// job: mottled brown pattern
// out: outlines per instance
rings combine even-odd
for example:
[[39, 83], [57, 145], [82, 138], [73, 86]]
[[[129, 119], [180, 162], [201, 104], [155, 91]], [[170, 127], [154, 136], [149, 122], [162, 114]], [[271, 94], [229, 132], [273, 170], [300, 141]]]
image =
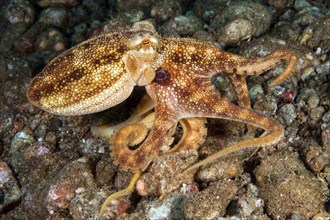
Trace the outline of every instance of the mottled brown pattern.
[[[123, 43], [129, 34], [120, 33], [111, 33], [100, 36], [76, 46], [65, 52], [48, 64], [44, 69], [32, 82], [27, 92], [27, 96], [31, 102], [45, 110], [58, 114], [72, 115], [77, 114], [84, 114], [99, 111], [98, 106], [94, 111], [85, 107], [94, 105], [89, 101], [82, 104], [82, 100], [92, 99], [104, 91], [104, 93], [121, 79], [125, 73], [124, 67], [124, 63], [121, 61], [125, 53], [123, 52], [128, 49]], [[111, 100], [112, 93], [108, 93], [108, 96], [104, 95], [102, 99], [105, 104], [104, 109], [112, 106], [114, 101]], [[73, 106], [79, 106], [79, 110]], [[119, 83], [129, 83], [128, 81]]]
[[[192, 144], [194, 139], [200, 144], [204, 139], [205, 131], [204, 122], [193, 117], [207, 118], [206, 117], [227, 119], [246, 123], [264, 129], [268, 135], [243, 141], [215, 154], [191, 168], [195, 168], [233, 151], [251, 147], [263, 147], [278, 143], [284, 134], [283, 128], [278, 122], [252, 110], [250, 106], [248, 92], [244, 75], [258, 75], [284, 61], [288, 64], [280, 76], [270, 83], [270, 87], [277, 85], [287, 78], [295, 69], [297, 59], [292, 52], [284, 50], [278, 50], [264, 57], [249, 59], [233, 54], [222, 51], [216, 46], [211, 44], [192, 39], [163, 38], [155, 33], [151, 24], [141, 22], [134, 25], [133, 31], [109, 33], [89, 40], [73, 48], [61, 55], [49, 64], [32, 82], [27, 92], [27, 96], [32, 103], [52, 113], [68, 115], [77, 115], [100, 111], [117, 104], [127, 98], [135, 84], [145, 85], [146, 79], [146, 73], [150, 73], [150, 69], [156, 71], [155, 78], [146, 85], [147, 91], [155, 103], [155, 118], [150, 132], [144, 142], [136, 150], [130, 150], [127, 145], [128, 136], [134, 131], [133, 125], [124, 126], [112, 139], [111, 154], [121, 169], [136, 172], [142, 172], [160, 154], [163, 147], [169, 145], [171, 138], [171, 132], [178, 122], [193, 118], [186, 125], [185, 133], [181, 143], [185, 145]], [[218, 93], [211, 89], [211, 77], [218, 72], [225, 73], [234, 86], [238, 99], [239, 107], [222, 99]], [[165, 70], [166, 78], [156, 74], [161, 69]], [[196, 126], [196, 131], [192, 132], [192, 126]], [[186, 149], [184, 145], [179, 149]]]
[[[149, 86], [149, 90], [153, 91], [156, 95], [156, 115], [161, 115], [155, 119], [155, 126], [148, 138], [136, 151], [131, 151], [131, 159], [135, 157], [135, 163], [133, 167], [127, 163], [118, 163], [122, 169], [135, 171], [144, 170], [151, 161], [160, 153], [159, 148], [167, 144], [164, 138], [169, 136], [165, 134], [169, 130], [158, 131], [164, 128], [170, 129], [179, 120], [186, 117], [210, 117], [221, 118], [243, 122], [265, 129], [269, 133], [264, 137], [247, 140], [228, 148], [233, 150], [239, 148], [266, 146], [277, 143], [283, 136], [283, 128], [275, 121], [267, 117], [246, 108], [250, 108], [250, 103], [246, 83], [243, 75], [261, 74], [263, 70], [258, 70], [258, 63], [261, 62], [261, 67], [266, 61], [258, 59], [251, 60], [232, 54], [221, 51], [213, 45], [190, 39], [160, 39], [160, 44], [164, 49], [158, 52], [160, 57], [164, 57], [163, 62], [155, 67], [156, 71], [161, 68], [167, 71], [169, 76], [164, 80], [157, 79], [157, 73], [153, 83]], [[211, 77], [218, 72], [224, 72], [233, 83], [239, 104], [245, 108], [238, 107], [221, 99], [221, 97], [211, 89]], [[296, 62], [293, 53], [286, 51], [278, 51], [275, 53], [284, 54], [285, 59], [292, 63], [289, 72], [292, 72]], [[119, 158], [124, 155], [117, 152], [117, 149], [128, 148], [124, 145], [118, 145], [114, 143], [112, 147], [112, 154], [115, 158]], [[137, 150], [145, 155], [144, 161], [141, 163]], [[249, 67], [250, 63], [255, 63], [257, 69], [255, 70]], [[197, 164], [198, 166], [209, 161], [215, 159], [212, 158]], [[153, 61], [147, 64], [154, 67]], [[276, 59], [283, 59], [279, 55]], [[272, 63], [273, 59], [268, 61]], [[124, 156], [127, 157], [127, 151]], [[289, 75], [287, 71], [286, 77]]]

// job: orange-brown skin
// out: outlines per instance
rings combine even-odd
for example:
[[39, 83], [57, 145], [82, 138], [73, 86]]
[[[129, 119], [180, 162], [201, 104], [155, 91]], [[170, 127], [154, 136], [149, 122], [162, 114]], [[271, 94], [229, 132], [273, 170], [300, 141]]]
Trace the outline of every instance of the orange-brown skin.
[[[34, 104], [46, 110], [57, 114], [76, 115], [100, 111], [117, 104], [127, 98], [134, 85], [146, 86], [146, 90], [155, 103], [155, 115], [154, 124], [146, 139], [138, 149], [130, 150], [127, 146], [130, 127], [124, 128], [116, 134], [113, 140], [112, 151], [116, 163], [124, 170], [130, 170], [134, 172], [141, 172], [161, 153], [161, 149], [170, 144], [173, 126], [180, 120], [187, 118], [202, 117], [219, 118], [243, 122], [264, 129], [268, 134], [258, 138], [246, 140], [227, 148], [226, 153], [242, 148], [266, 146], [278, 143], [283, 136], [284, 132], [283, 128], [278, 122], [250, 109], [250, 104], [244, 75], [257, 75], [280, 64], [283, 60], [287, 62], [286, 70], [270, 84], [270, 88], [285, 80], [295, 69], [297, 59], [292, 52], [284, 50], [278, 50], [264, 57], [253, 59], [249, 59], [222, 51], [217, 47], [211, 44], [192, 39], [164, 38], [157, 35], [151, 27], [142, 22], [135, 25], [131, 31], [106, 34], [83, 43], [62, 54], [48, 65], [33, 81], [27, 93], [29, 100]], [[228, 76], [234, 86], [240, 107], [222, 99], [218, 93], [212, 89], [211, 80], [212, 76], [220, 71]], [[193, 167], [204, 164], [222, 155], [218, 153]], [[101, 69], [98, 76], [95, 69]]]

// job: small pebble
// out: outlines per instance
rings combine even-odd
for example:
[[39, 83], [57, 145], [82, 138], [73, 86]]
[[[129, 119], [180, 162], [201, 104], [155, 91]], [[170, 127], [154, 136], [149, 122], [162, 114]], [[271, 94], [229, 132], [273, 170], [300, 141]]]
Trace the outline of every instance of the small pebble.
[[329, 112], [324, 113], [322, 117], [322, 122], [329, 123], [330, 121], [330, 111], [327, 111]]
[[315, 172], [319, 172], [323, 170], [325, 166], [327, 166], [330, 162], [330, 155], [326, 153], [322, 153], [314, 158], [308, 163], [310, 168]]
[[327, 165], [324, 169], [322, 173], [322, 177], [325, 179], [328, 184], [330, 184], [330, 165]]
[[203, 19], [205, 22], [210, 23], [210, 22], [217, 13], [219, 11], [226, 7], [226, 5], [228, 2], [229, 1], [209, 0], [195, 0], [194, 3], [193, 9], [195, 14], [199, 17]]
[[234, 157], [223, 157], [217, 161], [207, 166], [202, 168], [196, 175], [196, 176], [200, 181], [204, 181], [211, 182], [226, 179], [232, 178], [236, 176], [241, 172], [242, 172], [242, 162], [240, 158]]
[[115, 173], [116, 167], [111, 160], [101, 159], [96, 165], [95, 175], [96, 181], [97, 181], [99, 185], [104, 186], [110, 185], [110, 182], [112, 185], [112, 182], [115, 177]]
[[270, 115], [274, 114], [277, 110], [278, 108], [277, 103], [278, 105], [278, 102], [274, 96], [268, 95], [266, 95], [262, 97], [263, 98], [258, 100], [254, 103], [253, 108], [254, 110], [260, 112], [261, 112], [268, 115], [268, 114]]
[[237, 19], [232, 21], [228, 23], [224, 26], [220, 28], [219, 27], [217, 41], [222, 42], [227, 45], [234, 45], [243, 40], [249, 39], [253, 36], [255, 32], [255, 28], [251, 21], [246, 19], [240, 18]]
[[330, 153], [330, 128], [329, 128], [325, 130], [324, 129], [321, 133], [321, 136], [322, 146], [324, 150], [328, 153]]
[[[322, 63], [316, 67], [316, 72], [321, 75], [327, 75], [329, 74], [330, 66], [330, 61], [325, 61], [327, 62]], [[330, 21], [329, 22], [330, 24]]]
[[312, 220], [329, 220], [330, 218], [330, 213], [326, 212], [322, 212], [320, 213], [319, 213], [314, 216], [313, 216]]
[[155, 3], [152, 7], [151, 10], [150, 15], [157, 20], [161, 21], [165, 21], [169, 20], [169, 19], [179, 15], [182, 13], [182, 9], [179, 1], [173, 0], [166, 0], [162, 1], [155, 1]]
[[290, 104], [286, 104], [281, 107], [278, 114], [279, 118], [279, 121], [287, 126], [291, 125], [297, 116], [296, 111], [296, 109], [294, 105], [289, 103]]
[[193, 34], [193, 38], [204, 41], [215, 42], [215, 38], [213, 34], [212, 36], [212, 34], [208, 32], [203, 30], [200, 30], [198, 31]]
[[307, 7], [311, 7], [311, 5], [308, 1], [304, 0], [296, 0], [294, 4], [294, 8], [297, 10], [301, 10]]
[[309, 117], [310, 117], [312, 121], [319, 121], [322, 117], [325, 111], [324, 107], [320, 106], [318, 107], [317, 107], [311, 110]]
[[128, 22], [132, 23], [132, 24], [136, 22], [141, 21], [144, 17], [144, 12], [141, 10], [131, 10], [133, 11], [123, 12], [118, 15], [118, 17], [127, 21]]
[[45, 137], [45, 141], [51, 145], [54, 145], [55, 147], [56, 141], [56, 137], [57, 139], [55, 132], [48, 132]]
[[29, 154], [25, 154], [25, 152], [28, 152], [31, 147], [35, 146], [36, 142], [31, 131], [29, 130], [22, 130], [24, 131], [17, 132], [12, 140], [10, 150], [11, 165], [16, 172], [24, 170], [28, 169], [27, 168], [27, 163], [29, 158]]
[[298, 95], [296, 101], [298, 102], [302, 100], [304, 101], [308, 101], [306, 100], [311, 96], [313, 96], [317, 94], [315, 90], [314, 89], [306, 88], [301, 88], [298, 93]]
[[314, 95], [309, 96], [307, 100], [307, 103], [310, 109], [316, 108], [319, 104], [320, 100], [320, 99], [317, 95], [313, 94]]
[[[235, 38], [240, 40], [245, 39], [249, 37], [258, 36], [266, 31], [269, 27], [271, 23], [271, 14], [265, 6], [256, 2], [252, 1], [243, 1], [230, 1], [223, 10], [219, 10], [210, 25], [213, 29], [218, 29], [223, 27], [229, 23], [237, 19], [243, 19], [247, 20], [241, 23], [241, 25], [237, 25], [238, 30], [231, 33], [240, 34], [245, 33], [245, 36], [235, 37]], [[247, 24], [247, 21], [253, 26], [242, 32], [241, 33], [239, 29], [242, 28], [244, 23]]]
[[256, 85], [250, 88], [249, 91], [249, 95], [252, 102], [255, 102], [256, 101], [258, 96], [263, 96], [264, 94], [264, 89], [263, 91], [262, 85], [258, 84], [259, 85]]
[[301, 215], [297, 214], [298, 213], [294, 213], [290, 216], [289, 220], [302, 220], [302, 219]]
[[163, 26], [162, 32], [166, 32], [168, 30], [174, 31], [183, 36], [191, 35], [198, 31], [202, 29], [203, 25], [200, 19], [197, 17], [193, 15], [185, 15], [187, 16], [182, 15], [181, 16], [177, 16], [173, 18], [166, 22]]
[[8, 208], [15, 203], [21, 198], [21, 191], [17, 181], [12, 171], [8, 165], [4, 162], [0, 162], [0, 213], [1, 213], [7, 208]]
[[35, 132], [36, 130], [36, 134], [38, 138], [43, 138], [47, 135], [46, 134], [48, 127], [45, 123], [41, 123], [36, 129]]
[[308, 77], [312, 76], [310, 75], [315, 75], [315, 71], [313, 67], [311, 67], [306, 69], [305, 69], [301, 75], [301, 79], [305, 81], [306, 79], [307, 81]]
[[323, 96], [322, 98], [321, 96], [320, 105], [327, 106], [325, 107], [330, 108], [330, 96]]
[[5, 17], [11, 24], [15, 24], [23, 22], [24, 23], [28, 25], [32, 24], [34, 22], [35, 16], [35, 11], [32, 5], [26, 0], [11, 0], [5, 11]]
[[49, 25], [57, 27], [64, 28], [68, 18], [67, 17], [67, 13], [65, 9], [63, 8], [47, 8], [43, 10], [40, 15], [39, 21], [47, 25]]
[[302, 10], [299, 11], [294, 15], [292, 24], [296, 25], [307, 26], [313, 24], [313, 23], [318, 21], [322, 15], [320, 8], [312, 7], [307, 7]]
[[[316, 12], [314, 16], [315, 22], [308, 26], [313, 29], [313, 35], [308, 44], [311, 48], [320, 48], [325, 51], [327, 51], [330, 47], [330, 43], [329, 39], [330, 37], [330, 33], [326, 30], [329, 30], [330, 26], [330, 17], [317, 14], [319, 12], [318, 8], [311, 7]], [[330, 63], [329, 58], [327, 59], [326, 53], [325, 55], [321, 56], [320, 59], [326, 62], [320, 65], [320, 69], [324, 69], [326, 71], [322, 71], [324, 75], [329, 73], [329, 67]]]
[[264, 201], [260, 198], [258, 198], [258, 194], [259, 194], [258, 188], [254, 185], [253, 184], [249, 184], [247, 187], [247, 191], [246, 196], [242, 196], [242, 197], [238, 199], [236, 206], [237, 211], [241, 217], [247, 217], [251, 215], [253, 213], [261, 212], [263, 211]]
[[184, 219], [184, 212], [183, 214], [184, 207], [185, 197], [180, 194], [174, 194], [171, 196], [166, 198], [162, 201], [156, 200], [155, 201], [148, 204], [145, 209], [146, 214], [146, 218], [149, 220], [168, 219]]

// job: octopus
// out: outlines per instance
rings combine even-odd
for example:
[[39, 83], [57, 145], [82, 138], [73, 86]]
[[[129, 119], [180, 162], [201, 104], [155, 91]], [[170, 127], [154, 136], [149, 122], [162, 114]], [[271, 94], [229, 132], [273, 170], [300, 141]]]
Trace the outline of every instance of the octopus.
[[[251, 75], [258, 75], [285, 62], [286, 66], [282, 73], [267, 85], [271, 88], [283, 82], [295, 71], [297, 59], [293, 52], [286, 50], [277, 50], [265, 56], [251, 59], [223, 51], [216, 45], [189, 38], [164, 38], [157, 34], [153, 25], [145, 21], [141, 21], [134, 24], [130, 30], [126, 30], [104, 33], [75, 46], [58, 56], [45, 67], [42, 72], [33, 79], [27, 91], [27, 97], [32, 104], [50, 113], [61, 115], [81, 115], [99, 112], [119, 104], [129, 97], [135, 86], [145, 86], [146, 93], [133, 114], [128, 120], [114, 127], [104, 126], [96, 126], [92, 128], [93, 134], [111, 140], [111, 155], [120, 169], [134, 173], [132, 180], [127, 188], [110, 196], [102, 206], [100, 217], [102, 217], [106, 206], [111, 200], [130, 193], [134, 190], [135, 184], [141, 175], [156, 158], [163, 154], [192, 148], [196, 149], [206, 139], [206, 118], [218, 118], [241, 122], [265, 130], [263, 135], [234, 144], [189, 167], [186, 173], [214, 160], [235, 151], [249, 148], [264, 147], [277, 144], [284, 137], [284, 127], [275, 120], [252, 110], [245, 77]], [[218, 73], [223, 73], [230, 81], [233, 86], [237, 101], [237, 105], [222, 98], [212, 85], [211, 78]], [[183, 127], [183, 134], [179, 142], [173, 146], [173, 135], [178, 123]]]

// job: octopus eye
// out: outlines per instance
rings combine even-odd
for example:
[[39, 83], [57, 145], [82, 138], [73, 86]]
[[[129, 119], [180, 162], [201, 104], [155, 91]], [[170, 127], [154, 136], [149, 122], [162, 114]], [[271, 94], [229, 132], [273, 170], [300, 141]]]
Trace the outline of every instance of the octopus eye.
[[153, 33], [147, 32], [139, 32], [139, 33], [132, 34], [134, 35], [128, 40], [128, 46], [130, 49], [138, 51], [142, 53], [143, 54], [156, 54], [156, 48], [157, 48], [159, 43], [158, 40], [157, 35], [156, 37]]
[[149, 45], [150, 43], [150, 41], [143, 41], [142, 43], [145, 47], [145, 45]]
[[169, 75], [169, 74], [166, 70], [161, 67], [157, 69], [156, 72], [155, 80], [159, 81], [163, 81], [167, 79], [168, 79]]

